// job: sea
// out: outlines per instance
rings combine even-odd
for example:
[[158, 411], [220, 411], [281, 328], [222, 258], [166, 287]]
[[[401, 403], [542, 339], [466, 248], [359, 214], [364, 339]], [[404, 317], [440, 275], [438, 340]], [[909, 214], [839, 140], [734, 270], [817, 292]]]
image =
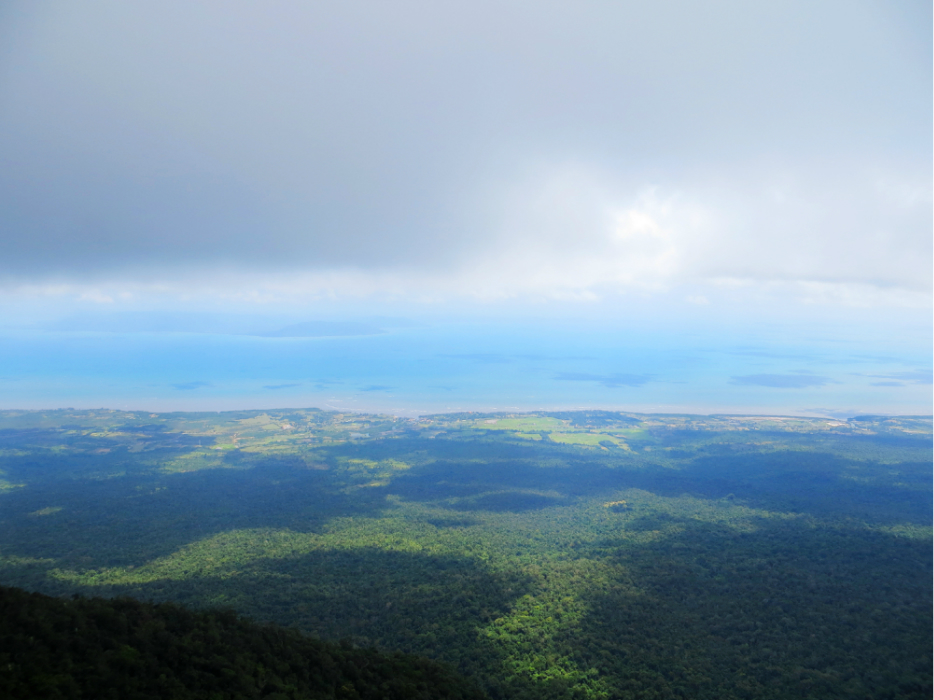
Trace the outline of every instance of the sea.
[[536, 319], [434, 319], [424, 321], [298, 326], [298, 335], [223, 331], [119, 329], [6, 328], [0, 331], [0, 409], [105, 408], [154, 411], [213, 411], [294, 407], [414, 416], [443, 412], [503, 412], [596, 409], [659, 413], [808, 415], [844, 418], [862, 414], [930, 415], [931, 411], [931, 340], [927, 335], [816, 325], [806, 328], [767, 324], [739, 327]]

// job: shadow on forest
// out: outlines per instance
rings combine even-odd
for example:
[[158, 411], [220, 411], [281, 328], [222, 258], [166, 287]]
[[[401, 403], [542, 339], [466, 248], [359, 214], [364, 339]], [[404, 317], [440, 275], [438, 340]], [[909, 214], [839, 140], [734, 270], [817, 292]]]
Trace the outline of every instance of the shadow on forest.
[[[451, 516], [428, 520], [434, 527], [463, 528], [482, 520], [482, 512], [537, 510], [634, 487], [667, 497], [689, 494], [708, 499], [730, 498], [760, 508], [891, 522], [930, 522], [930, 464], [876, 465], [805, 451], [697, 457], [674, 470], [638, 455], [617, 455], [552, 445], [402, 439], [317, 449], [333, 469], [312, 471], [298, 458], [261, 458], [234, 468], [171, 474], [126, 470], [125, 477], [40, 479], [0, 496], [0, 550], [3, 554], [57, 561], [33, 564], [34, 579], [21, 585], [51, 593], [80, 592], [231, 607], [258, 620], [280, 622], [326, 638], [353, 637], [357, 642], [426, 654], [452, 662], [465, 673], [488, 678], [502, 671], [502, 659], [524, 654], [522, 634], [492, 642], [477, 635], [477, 628], [506, 613], [537, 584], [522, 574], [488, 570], [474, 560], [355, 546], [350, 533], [345, 547], [284, 557], [234, 561], [210, 573], [133, 585], [83, 587], [45, 577], [51, 565], [86, 570], [143, 564], [224, 531], [257, 528], [319, 533], [334, 517], [377, 517], [396, 507], [387, 496], [445, 507]], [[568, 555], [618, 563], [629, 581], [582, 592], [588, 614], [562, 632], [561, 651], [579, 667], [620, 679], [619, 695], [636, 688], [669, 688], [668, 695], [697, 698], [802, 696], [900, 697], [882, 691], [918, 676], [912, 649], [930, 650], [930, 542], [893, 537], [856, 525], [753, 519], [757, 529], [749, 532], [668, 514], [648, 513], [627, 523], [630, 531], [662, 530], [662, 536], [645, 544], [609, 539], [578, 547]], [[412, 468], [393, 474], [386, 485], [361, 487], [365, 480], [334, 468], [338, 457], [407, 460]], [[515, 673], [503, 697], [546, 697], [544, 690]], [[903, 473], [884, 482], [889, 470]], [[230, 462], [246, 458], [231, 452]]]
[[453, 502], [444, 504], [443, 507], [457, 511], [511, 512], [515, 513], [541, 509], [559, 505], [567, 505], [567, 500], [559, 496], [530, 493], [519, 491], [501, 491], [492, 493], [487, 493], [476, 496], [458, 499]]
[[[748, 506], [783, 512], [808, 513], [818, 517], [843, 516], [883, 523], [907, 522], [926, 525], [932, 519], [930, 463], [908, 462], [885, 465], [844, 459], [833, 454], [792, 450], [760, 454], [700, 456], [677, 468], [667, 468], [646, 457], [588, 454], [574, 448], [503, 445], [487, 442], [464, 442], [450, 446], [435, 440], [431, 452], [439, 458], [393, 479], [386, 491], [412, 501], [451, 501], [443, 507], [464, 510], [527, 510], [550, 507], [616, 489], [638, 488], [667, 497], [687, 495], [716, 500], [728, 497]], [[378, 457], [402, 457], [406, 454], [390, 443], [372, 446]], [[518, 498], [522, 489], [554, 492], [555, 497]], [[484, 508], [485, 493], [514, 490], [514, 505], [506, 495], [490, 499]], [[539, 466], [553, 463], [559, 456], [561, 466]]]
[[[103, 479], [67, 478], [30, 480], [28, 487], [1, 493], [0, 547], [5, 555], [54, 559], [61, 565], [84, 569], [142, 564], [221, 531], [263, 527], [315, 533], [334, 517], [377, 517], [394, 507], [387, 496], [440, 506], [469, 520], [479, 512], [524, 512], [573, 503], [577, 499], [635, 487], [666, 497], [688, 494], [707, 499], [732, 498], [738, 503], [776, 511], [850, 517], [884, 523], [931, 522], [930, 465], [907, 463], [880, 466], [813, 452], [795, 451], [696, 458], [679, 469], [664, 468], [641, 456], [617, 456], [558, 446], [519, 445], [491, 440], [462, 441], [399, 439], [324, 448], [315, 451], [334, 465], [338, 457], [411, 460], [409, 455], [421, 455], [410, 470], [394, 473], [385, 485], [358, 489], [362, 482], [336, 470], [311, 471], [299, 457], [271, 458], [229, 452], [224, 459], [247, 468], [214, 469], [172, 474], [153, 472], [151, 463], [132, 466], [137, 455], [108, 453], [99, 457], [115, 469], [124, 463], [124, 476]], [[76, 459], [47, 454], [36, 458], [40, 465], [6, 459], [3, 466], [12, 480], [37, 467], [50, 472]], [[871, 480], [864, 482], [841, 477], [867, 474], [875, 478], [897, 469], [903, 486]]]
[[[85, 568], [136, 565], [167, 555], [192, 542], [224, 531], [252, 528], [290, 529], [301, 532], [317, 532], [333, 517], [377, 515], [387, 507], [385, 495], [372, 489], [359, 489], [349, 492], [326, 471], [314, 471], [269, 460], [253, 469], [211, 469], [179, 474], [153, 474], [98, 480], [70, 480], [45, 482], [2, 494], [3, 514], [0, 520], [0, 548], [4, 554], [61, 560], [59, 565]], [[61, 509], [47, 515], [36, 514], [49, 507]]]
[[699, 698], [820, 696], [825, 697], [930, 697], [930, 586], [932, 559], [929, 540], [904, 538], [860, 528], [815, 528], [796, 523], [761, 520], [754, 532], [739, 532], [728, 527], [673, 517], [637, 524], [646, 529], [657, 523], [684, 527], [681, 532], [643, 546], [619, 540], [614, 558], [641, 591], [634, 597], [626, 585], [604, 587], [588, 596], [588, 612], [567, 645], [581, 667], [600, 666], [626, 680], [616, 692], [652, 686], [661, 694]]
[[139, 473], [152, 470], [155, 465], [215, 444], [215, 437], [197, 436], [176, 432], [167, 433], [162, 428], [149, 430], [144, 425], [135, 440], [145, 451], [130, 452], [126, 442], [105, 436], [67, 433], [60, 429], [0, 429], [0, 449], [9, 449], [10, 453], [4, 455], [2, 469], [9, 480], [31, 485], [64, 478], [92, 478], [120, 471]]
[[358, 645], [411, 652], [446, 661], [466, 674], [481, 677], [496, 671], [501, 660], [478, 633], [480, 627], [509, 612], [516, 600], [530, 591], [533, 581], [521, 573], [490, 570], [471, 559], [361, 547], [318, 551], [291, 557], [230, 563], [230, 568], [215, 575], [176, 580], [162, 579], [146, 584], [68, 587], [87, 596], [130, 596], [143, 600], [176, 602], [195, 608], [226, 606], [257, 621], [278, 623], [321, 638], [333, 640], [349, 638]]
[[[677, 496], [685, 493], [708, 499], [733, 498], [752, 507], [785, 512], [807, 513], [818, 517], [846, 516], [875, 522], [929, 524], [932, 516], [931, 489], [931, 464], [908, 462], [882, 465], [868, 462], [857, 462], [826, 453], [795, 451], [779, 451], [774, 453], [700, 457], [691, 461], [684, 469], [674, 472], [666, 470], [636, 476], [633, 485], [663, 496]], [[899, 471], [896, 477], [889, 471]]]

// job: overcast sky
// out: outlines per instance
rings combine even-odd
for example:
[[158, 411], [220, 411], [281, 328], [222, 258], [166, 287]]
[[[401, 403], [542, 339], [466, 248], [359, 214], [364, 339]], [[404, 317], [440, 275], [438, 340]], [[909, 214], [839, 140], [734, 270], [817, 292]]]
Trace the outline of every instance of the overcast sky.
[[931, 3], [926, 1], [676, 2], [425, 1], [255, 2], [6, 1], [0, 17], [0, 295], [120, 303], [149, 296], [270, 300], [393, 298], [405, 301], [595, 300], [635, 293], [699, 301], [768, 293], [777, 301], [928, 309], [931, 295]]

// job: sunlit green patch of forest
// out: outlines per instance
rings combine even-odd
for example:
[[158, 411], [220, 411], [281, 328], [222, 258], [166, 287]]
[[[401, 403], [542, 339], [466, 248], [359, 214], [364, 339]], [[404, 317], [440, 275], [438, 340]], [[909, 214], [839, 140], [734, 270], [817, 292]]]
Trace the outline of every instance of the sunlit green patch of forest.
[[774, 417], [636, 415], [601, 411], [512, 415], [450, 414], [413, 420], [310, 410], [190, 414], [61, 411], [0, 413], [0, 532], [0, 582], [54, 595], [130, 596], [202, 607], [224, 606], [261, 622], [276, 622], [328, 640], [347, 638], [359, 646], [411, 652], [451, 663], [496, 698], [929, 698], [931, 687], [931, 419], [863, 416], [847, 421]]

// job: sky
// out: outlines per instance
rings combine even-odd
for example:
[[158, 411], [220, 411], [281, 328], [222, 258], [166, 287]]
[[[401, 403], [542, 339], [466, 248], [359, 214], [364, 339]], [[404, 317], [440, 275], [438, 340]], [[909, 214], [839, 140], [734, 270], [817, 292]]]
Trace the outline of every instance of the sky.
[[724, 2], [415, 2], [75, 2], [7, 0], [0, 13], [0, 408], [102, 406], [174, 410], [316, 405], [414, 414], [427, 411], [601, 407], [625, 410], [849, 414], [931, 412], [932, 120], [931, 4], [918, 1]]

